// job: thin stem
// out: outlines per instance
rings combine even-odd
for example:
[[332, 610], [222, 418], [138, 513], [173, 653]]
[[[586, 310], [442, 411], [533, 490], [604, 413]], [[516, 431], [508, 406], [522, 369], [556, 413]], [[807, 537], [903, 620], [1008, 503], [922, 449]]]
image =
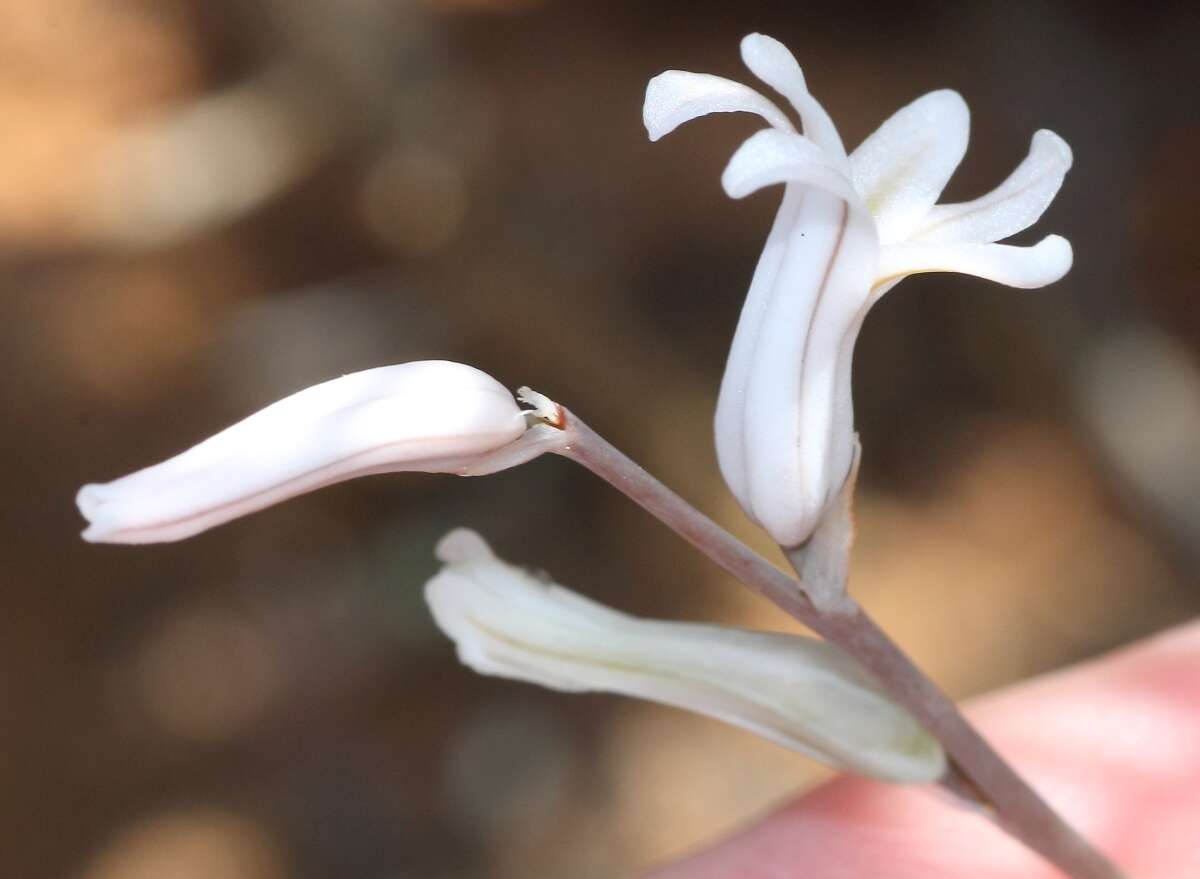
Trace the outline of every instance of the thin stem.
[[631, 498], [745, 585], [857, 659], [870, 670], [895, 701], [909, 711], [942, 744], [953, 765], [945, 785], [960, 794], [974, 789], [1007, 832], [1075, 879], [1123, 879], [1125, 874], [1065, 822], [1005, 761], [965, 719], [953, 701], [932, 682], [854, 601], [835, 612], [822, 612], [806, 597], [799, 582], [770, 564], [602, 438], [572, 413], [560, 407], [555, 426], [564, 430], [563, 445], [551, 450], [578, 462]]

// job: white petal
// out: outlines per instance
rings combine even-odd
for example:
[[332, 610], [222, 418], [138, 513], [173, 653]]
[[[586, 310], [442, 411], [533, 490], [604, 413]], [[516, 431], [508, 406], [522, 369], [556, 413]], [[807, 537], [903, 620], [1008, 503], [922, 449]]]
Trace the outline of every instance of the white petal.
[[793, 54], [780, 42], [766, 35], [755, 33], [744, 37], [741, 43], [742, 60], [755, 76], [787, 98], [801, 118], [804, 134], [828, 153], [828, 160], [841, 168], [846, 158], [846, 152], [840, 136], [829, 115], [810, 93], [801, 69]]
[[803, 198], [804, 188], [797, 186], [788, 186], [757, 264], [730, 349], [724, 374], [715, 418], [716, 444], [719, 466], [724, 479], [743, 507], [747, 508], [749, 493], [749, 475], [745, 449], [745, 394], [755, 350], [769, 316], [767, 306], [775, 296], [775, 286], [793, 234], [795, 221]]
[[745, 85], [718, 76], [674, 70], [669, 70], [654, 77], [648, 82], [643, 109], [643, 121], [651, 141], [656, 141], [685, 122], [707, 114], [721, 112], [750, 112], [760, 116], [771, 125], [786, 131], [794, 131], [794, 127], [783, 112], [770, 100]]
[[1042, 287], [1057, 281], [1069, 271], [1072, 263], [1072, 250], [1068, 240], [1052, 234], [1030, 248], [998, 244], [948, 244], [910, 243], [887, 246], [881, 250], [876, 285], [887, 283], [911, 274], [931, 272], [953, 272], [972, 275], [1012, 287], [1029, 289]]
[[78, 508], [91, 525], [82, 536], [92, 542], [142, 543], [178, 540], [304, 492], [360, 475], [401, 471], [454, 472], [517, 440], [525, 431], [525, 418], [511, 394], [492, 377], [470, 366], [444, 361], [422, 361], [358, 372], [305, 389], [274, 404], [171, 459], [109, 483], [83, 486], [77, 497]]
[[812, 532], [830, 499], [838, 493], [850, 469], [854, 446], [849, 383], [839, 373], [850, 366], [844, 348], [851, 345], [869, 300], [878, 249], [872, 220], [862, 207], [824, 191], [789, 186], [771, 238], [742, 311], [719, 394], [715, 423], [716, 446], [721, 473], [743, 509], [783, 547], [799, 546]]
[[881, 243], [888, 244], [903, 240], [920, 224], [941, 193], [965, 153], [969, 128], [969, 111], [961, 96], [952, 90], [940, 90], [925, 95], [898, 111], [852, 153], [849, 159], [855, 186], [879, 225]]
[[1072, 163], [1072, 153], [1069, 146], [1059, 136], [1048, 130], [1039, 130], [1033, 137], [1028, 156], [1001, 185], [991, 192], [970, 202], [934, 206], [912, 236], [913, 240], [933, 242], [967, 242], [982, 243], [998, 241], [1020, 232], [1036, 222], [1055, 197]]
[[722, 175], [722, 185], [731, 198], [742, 198], [766, 186], [782, 183], [795, 183], [817, 186], [858, 205], [859, 200], [853, 186], [840, 170], [829, 162], [827, 153], [809, 139], [797, 134], [765, 129], [754, 134], [743, 143], [731, 158]]
[[940, 746], [905, 712], [893, 705], [856, 663], [835, 648], [813, 639], [692, 624], [645, 621], [614, 611], [558, 586], [538, 579], [497, 559], [479, 535], [459, 530], [445, 537], [437, 551], [447, 566], [426, 585], [426, 599], [440, 628], [456, 642], [460, 659], [480, 673], [527, 681], [560, 690], [609, 692], [643, 698], [705, 714], [752, 731], [782, 745], [837, 765], [891, 781], [924, 782], [939, 778], [946, 766]]

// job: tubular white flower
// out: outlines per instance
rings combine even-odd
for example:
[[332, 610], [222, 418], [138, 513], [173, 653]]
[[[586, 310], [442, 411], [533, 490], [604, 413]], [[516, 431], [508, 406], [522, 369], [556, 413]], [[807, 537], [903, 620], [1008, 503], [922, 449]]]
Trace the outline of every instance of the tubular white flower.
[[498, 559], [478, 534], [461, 528], [442, 538], [436, 553], [446, 566], [426, 586], [426, 599], [438, 625], [456, 644], [460, 660], [479, 673], [525, 681], [564, 691], [600, 691], [638, 697], [707, 715], [749, 730], [779, 744], [834, 765], [892, 782], [927, 782], [939, 778], [946, 768], [942, 748], [905, 712], [891, 703], [854, 661], [834, 647], [815, 639], [694, 624], [643, 620], [612, 610], [557, 585], [537, 578]]
[[420, 361], [366, 370], [310, 387], [269, 406], [173, 458], [108, 483], [83, 486], [76, 499], [80, 511], [90, 524], [82, 536], [91, 542], [142, 543], [178, 540], [302, 493], [358, 476], [399, 471], [482, 473], [519, 463], [523, 456], [505, 456], [502, 451], [526, 432], [525, 417], [511, 394], [492, 377], [472, 367], [447, 361]]
[[1049, 130], [1036, 132], [1028, 157], [999, 188], [971, 202], [939, 206], [935, 203], [966, 151], [970, 113], [959, 94], [949, 90], [931, 92], [898, 111], [848, 156], [827, 113], [808, 91], [802, 71], [786, 47], [769, 37], [753, 33], [741, 42], [742, 60], [757, 77], [787, 98], [801, 122], [802, 135], [774, 102], [740, 84], [709, 75], [670, 70], [650, 80], [643, 117], [652, 141], [688, 120], [713, 112], [740, 110], [759, 114], [771, 127], [752, 135], [732, 157], [721, 180], [728, 195], [738, 199], [771, 184], [784, 183], [783, 200], [752, 281], [730, 351], [715, 418], [717, 455], [722, 474], [744, 510], [784, 548], [801, 548], [840, 497], [855, 457], [850, 371], [854, 343], [870, 305], [906, 275], [931, 271], [955, 271], [1025, 288], [1053, 283], [1071, 267], [1071, 245], [1053, 235], [1031, 248], [993, 244], [1034, 224], [1054, 197], [1073, 159], [1069, 147]]

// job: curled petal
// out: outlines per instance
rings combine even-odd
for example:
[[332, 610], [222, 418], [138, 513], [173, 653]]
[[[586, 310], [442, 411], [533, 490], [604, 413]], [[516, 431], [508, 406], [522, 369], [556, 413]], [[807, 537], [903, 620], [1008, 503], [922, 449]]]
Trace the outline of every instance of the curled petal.
[[878, 223], [881, 243], [888, 244], [905, 239], [924, 219], [961, 161], [967, 146], [970, 113], [961, 96], [953, 90], [940, 90], [925, 95], [895, 113], [851, 154], [849, 159], [854, 185]]
[[468, 365], [443, 361], [422, 361], [358, 372], [302, 390], [249, 417], [174, 458], [109, 483], [83, 486], [77, 497], [78, 508], [90, 524], [82, 536], [92, 542], [141, 543], [178, 540], [304, 492], [362, 475], [401, 471], [452, 472], [464, 470], [523, 436], [526, 420], [512, 395], [492, 377]]
[[787, 117], [772, 101], [745, 85], [718, 76], [675, 70], [669, 70], [654, 77], [648, 82], [643, 109], [643, 121], [651, 141], [656, 141], [682, 124], [703, 115], [720, 112], [749, 112], [761, 116], [768, 124], [785, 131], [794, 131], [794, 127]]
[[1051, 234], [1034, 246], [1026, 247], [997, 244], [951, 244], [909, 243], [882, 247], [877, 271], [876, 288], [912, 274], [932, 272], [952, 272], [972, 275], [1012, 287], [1030, 289], [1042, 287], [1057, 281], [1069, 271], [1072, 263], [1072, 249], [1067, 239]]
[[860, 203], [856, 193], [848, 178], [835, 166], [830, 163], [826, 152], [808, 138], [797, 134], [766, 129], [756, 133], [746, 140], [731, 158], [722, 176], [722, 185], [731, 198], [742, 198], [766, 186], [782, 183], [794, 183], [816, 186], [855, 204]]
[[780, 42], [766, 35], [755, 33], [744, 37], [741, 43], [742, 60], [755, 76], [787, 98], [801, 118], [804, 134], [829, 154], [828, 159], [840, 168], [845, 165], [846, 153], [841, 137], [827, 112], [809, 91], [802, 71], [793, 54]]
[[442, 539], [437, 552], [446, 567], [426, 585], [426, 599], [438, 625], [456, 644], [460, 660], [480, 673], [526, 681], [565, 691], [598, 691], [634, 696], [694, 711], [745, 728], [784, 746], [839, 766], [891, 781], [922, 782], [938, 779], [946, 766], [941, 748], [908, 714], [892, 704], [855, 662], [832, 646], [814, 639], [701, 625], [640, 620], [598, 604], [557, 585], [536, 578], [497, 559], [479, 534], [459, 529]]
[[1034, 134], [1028, 156], [1001, 185], [988, 194], [969, 202], [934, 206], [912, 236], [914, 240], [933, 242], [963, 242], [984, 243], [1002, 240], [1027, 228], [1038, 220], [1057, 194], [1072, 163], [1072, 151], [1063, 139], [1049, 130], [1040, 130]]

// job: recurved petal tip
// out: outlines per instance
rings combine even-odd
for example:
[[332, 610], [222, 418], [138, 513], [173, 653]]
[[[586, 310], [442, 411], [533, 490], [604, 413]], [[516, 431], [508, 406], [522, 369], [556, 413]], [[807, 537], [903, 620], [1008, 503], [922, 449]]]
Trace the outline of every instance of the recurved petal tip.
[[857, 203], [857, 194], [847, 178], [835, 167], [830, 164], [827, 152], [807, 138], [797, 134], [768, 129], [756, 133], [746, 140], [731, 158], [722, 175], [722, 186], [731, 198], [740, 199], [764, 187], [781, 183], [807, 184], [824, 189], [843, 199]]
[[1056, 133], [1048, 129], [1040, 129], [1033, 134], [1031, 152], [1043, 151], [1047, 153], [1053, 153], [1057, 160], [1064, 170], [1068, 170], [1073, 164], [1073, 152], [1068, 143]]
[[758, 115], [771, 125], [789, 131], [794, 129], [787, 117], [774, 103], [745, 85], [718, 76], [675, 70], [669, 70], [654, 77], [648, 82], [643, 109], [643, 121], [651, 141], [656, 141], [687, 121], [712, 113], [723, 112], [748, 112]]
[[495, 555], [483, 537], [473, 530], [465, 528], [457, 528], [443, 536], [436, 545], [435, 555], [438, 560], [446, 564], [465, 563], [476, 561], [495, 559]]
[[1073, 154], [1068, 144], [1054, 132], [1042, 129], [1034, 134], [1027, 156], [1003, 183], [990, 192], [972, 201], [933, 206], [913, 234], [913, 240], [943, 243], [988, 243], [1004, 239], [1029, 227], [1039, 219], [1055, 198], [1073, 161]]
[[86, 542], [103, 542], [105, 530], [97, 521], [101, 516], [104, 503], [104, 490], [102, 485], [96, 484], [89, 484], [82, 487], [76, 495], [76, 506], [83, 517], [88, 523], [88, 527], [80, 534]]
[[876, 285], [914, 274], [932, 272], [952, 272], [971, 275], [1015, 288], [1032, 289], [1043, 287], [1059, 280], [1070, 270], [1073, 260], [1072, 247], [1066, 239], [1057, 235], [1049, 235], [1035, 245], [1027, 247], [988, 243], [936, 244], [916, 242], [889, 246], [882, 249]]
[[751, 33], [742, 38], [740, 45], [742, 61], [754, 75], [786, 96], [792, 91], [807, 92], [807, 84], [800, 66], [792, 52], [780, 41], [772, 37], [759, 33]]
[[846, 154], [840, 135], [825, 109], [811, 94], [801, 68], [791, 51], [780, 41], [762, 34], [756, 33], [746, 36], [741, 43], [742, 60], [755, 76], [787, 98], [801, 118], [804, 135], [826, 151], [828, 161], [844, 168], [846, 161]]

